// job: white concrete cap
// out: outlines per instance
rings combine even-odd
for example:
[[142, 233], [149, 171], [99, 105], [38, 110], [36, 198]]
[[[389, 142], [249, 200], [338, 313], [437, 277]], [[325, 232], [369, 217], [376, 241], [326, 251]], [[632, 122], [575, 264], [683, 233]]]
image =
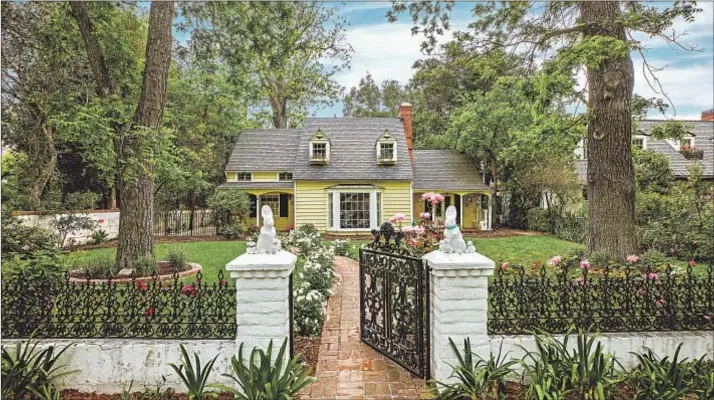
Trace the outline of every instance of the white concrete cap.
[[232, 278], [245, 277], [270, 277], [289, 276], [296, 262], [297, 256], [284, 250], [281, 250], [275, 254], [244, 254], [238, 257], [226, 264], [226, 270], [230, 273]]
[[439, 276], [440, 275], [464, 274], [467, 275], [491, 275], [495, 267], [495, 262], [487, 257], [479, 253], [447, 253], [437, 250], [424, 255], [422, 258], [426, 260], [432, 269], [432, 274]]

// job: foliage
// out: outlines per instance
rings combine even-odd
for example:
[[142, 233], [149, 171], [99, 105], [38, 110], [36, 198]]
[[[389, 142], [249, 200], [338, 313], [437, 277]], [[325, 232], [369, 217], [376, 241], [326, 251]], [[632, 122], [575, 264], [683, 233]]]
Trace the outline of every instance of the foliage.
[[325, 314], [327, 299], [332, 293], [332, 286], [337, 276], [334, 270], [334, 247], [325, 244], [316, 228], [311, 223], [300, 227], [296, 230], [292, 230], [284, 241], [284, 245], [288, 248], [296, 248], [299, 256], [294, 272], [293, 288], [294, 326], [295, 331], [307, 336], [315, 336], [320, 334], [325, 320]]
[[352, 48], [345, 40], [346, 21], [337, 14], [338, 8], [320, 3], [290, 2], [253, 2], [243, 3], [227, 2], [202, 5], [194, 4], [184, 5], [183, 11], [191, 28], [191, 41], [198, 57], [212, 59], [216, 57], [228, 66], [231, 73], [231, 79], [250, 89], [255, 98], [272, 109], [271, 125], [277, 129], [298, 126], [310, 106], [330, 105], [341, 93], [342, 89], [334, 79], [334, 75], [348, 66]]
[[455, 378], [456, 382], [451, 384], [447, 383], [437, 382], [434, 391], [437, 398], [447, 400], [457, 400], [467, 398], [477, 400], [499, 400], [505, 396], [505, 380], [514, 373], [513, 365], [518, 364], [516, 360], [506, 361], [507, 354], [502, 356], [501, 351], [495, 356], [491, 353], [487, 361], [472, 352], [469, 338], [464, 339], [464, 348], [463, 353], [460, 352], [451, 338], [449, 338], [449, 344], [459, 363], [453, 368], [450, 378]]
[[167, 260], [171, 266], [175, 271], [183, 271], [188, 269], [188, 254], [184, 251], [179, 250], [175, 250], [168, 253]]
[[250, 211], [250, 200], [248, 196], [245, 192], [238, 190], [218, 190], [206, 200], [207, 205], [213, 212], [215, 221], [217, 225], [222, 225], [236, 217], [240, 221], [244, 221]]
[[219, 356], [217, 355], [202, 368], [198, 354], [194, 353], [194, 361], [193, 363], [182, 343], [180, 347], [182, 355], [182, 362], [180, 366], [176, 366], [173, 362], [168, 364], [182, 380], [186, 389], [189, 400], [201, 400], [205, 396], [216, 397], [216, 393], [212, 392], [205, 392], [208, 386], [208, 380], [215, 362]]
[[238, 239], [244, 234], [245, 230], [245, 225], [242, 223], [231, 223], [231, 224], [218, 227], [217, 232], [218, 235], [230, 240]]
[[633, 157], [633, 162], [635, 169], [635, 175], [638, 191], [642, 192], [647, 191], [662, 194], [666, 194], [671, 188], [674, 178], [670, 166], [669, 158], [663, 154], [648, 150], [642, 150], [634, 147], [632, 151]]
[[688, 362], [686, 358], [678, 359], [682, 344], [680, 343], [671, 359], [667, 357], [660, 357], [650, 349], [645, 348], [645, 354], [631, 353], [638, 359], [638, 365], [626, 374], [627, 382], [635, 393], [635, 399], [670, 399], [691, 398], [686, 396], [699, 395], [703, 399], [712, 394], [711, 389], [705, 386], [710, 374], [714, 372], [711, 362], [705, 361], [706, 354], [697, 359]]
[[[70, 268], [92, 279], [107, 279], [116, 276], [117, 272], [115, 259], [116, 258], [108, 254], [98, 254], [88, 258], [75, 259], [71, 261]], [[144, 265], [144, 262], [136, 262], [137, 269]]]
[[2, 346], [2, 398], [9, 398], [22, 399], [26, 396], [32, 395], [57, 393], [55, 383], [59, 378], [79, 371], [63, 371], [64, 365], [59, 364], [58, 361], [62, 354], [70, 348], [72, 344], [60, 348], [50, 345], [41, 350], [37, 350], [38, 342], [33, 342], [31, 337], [26, 342], [16, 344], [14, 352], [9, 351], [6, 346]]
[[37, 226], [30, 226], [23, 224], [21, 220], [13, 216], [8, 212], [3, 211], [2, 220], [2, 233], [1, 238], [2, 242], [1, 247], [3, 260], [7, 260], [15, 257], [19, 257], [25, 259], [32, 258], [34, 253], [57, 253], [57, 244], [55, 236], [52, 232]]
[[108, 234], [105, 230], [101, 229], [92, 232], [91, 239], [90, 243], [96, 245], [101, 244], [107, 241], [108, 239]]
[[285, 365], [285, 360], [287, 356], [287, 339], [283, 341], [277, 355], [273, 358], [273, 340], [269, 342], [267, 350], [254, 348], [248, 358], [244, 358], [243, 343], [239, 346], [238, 357], [232, 357], [231, 363], [233, 374], [223, 374], [231, 379], [240, 387], [240, 391], [230, 387], [215, 385], [226, 391], [233, 393], [238, 400], [289, 399], [294, 397], [300, 390], [316, 379], [309, 376], [309, 369], [304, 364], [299, 363], [300, 355], [295, 355]]
[[350, 257], [350, 253], [351, 239], [340, 240], [342, 239], [336, 239], [331, 242], [332, 250], [336, 256], [337, 255], [346, 257]]
[[557, 210], [550, 208], [546, 209], [538, 208], [533, 208], [527, 211], [527, 226], [529, 230], [552, 233], [559, 238], [564, 240], [581, 243], [585, 243], [587, 236], [587, 217], [574, 214], [570, 212], [564, 212], [559, 215]]
[[374, 82], [372, 75], [368, 72], [366, 76], [361, 78], [357, 87], [352, 87], [344, 99], [343, 114], [347, 117], [386, 117], [397, 118], [400, 104], [405, 101], [407, 96], [399, 82], [395, 80], [386, 80], [381, 83], [381, 87]]
[[526, 354], [521, 363], [531, 383], [526, 397], [535, 399], [542, 398], [543, 394], [547, 393], [547, 386], [563, 394], [570, 393], [578, 393], [578, 398], [589, 399], [606, 400], [612, 398], [619, 381], [616, 372], [616, 361], [614, 357], [606, 352], [599, 341], [595, 344], [596, 336], [579, 330], [576, 337], [576, 346], [571, 350], [569, 344], [572, 332], [566, 333], [562, 341], [555, 340], [551, 335], [544, 333], [535, 335], [536, 350], [532, 351], [525, 350]]

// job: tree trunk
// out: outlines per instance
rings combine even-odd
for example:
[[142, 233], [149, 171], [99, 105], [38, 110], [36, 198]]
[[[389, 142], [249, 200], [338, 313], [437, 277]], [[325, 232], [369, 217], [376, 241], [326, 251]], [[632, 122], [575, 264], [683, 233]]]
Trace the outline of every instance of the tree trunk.
[[[588, 189], [589, 203], [588, 246], [590, 251], [601, 251], [620, 259], [637, 252], [635, 234], [635, 179], [631, 153], [631, 99], [634, 82], [634, 74], [632, 61], [629, 53], [623, 56], [614, 55], [597, 66], [587, 66], [588, 106], [592, 115], [587, 128]], [[585, 38], [597, 35], [614, 37], [626, 41], [625, 30], [611, 23], [621, 17], [619, 2], [579, 2], [581, 22], [595, 24], [584, 32]]]
[[271, 106], [273, 115], [273, 121], [275, 129], [284, 129], [288, 127], [287, 98], [279, 98], [270, 101]]
[[104, 58], [103, 51], [98, 40], [94, 35], [94, 28], [90, 18], [84, 1], [70, 1], [70, 4], [74, 18], [77, 23], [85, 44], [90, 66], [95, 79], [97, 93], [99, 97], [105, 98], [113, 92], [113, 85]]
[[55, 171], [57, 160], [57, 153], [54, 144], [52, 128], [44, 120], [38, 129], [40, 134], [39, 137], [45, 149], [38, 152], [40, 159], [35, 161], [41, 163], [38, 174], [29, 191], [28, 200], [31, 209], [37, 210], [40, 205], [41, 197], [45, 187]]
[[[120, 197], [122, 208], [120, 215], [119, 232], [117, 246], [117, 269], [131, 267], [139, 259], [154, 256], [153, 220], [154, 216], [154, 191], [153, 175], [154, 165], [141, 159], [141, 154], [134, 154], [135, 161], [142, 164], [128, 175], [121, 174]], [[134, 117], [132, 129], [143, 129], [156, 130], [160, 128], [166, 94], [168, 73], [171, 58], [172, 40], [171, 30], [174, 13], [174, 2], [155, 2], [151, 5], [147, 43], [145, 67], [138, 107]], [[136, 152], [145, 145], [146, 138], [144, 134], [134, 135], [130, 132], [123, 151]]]

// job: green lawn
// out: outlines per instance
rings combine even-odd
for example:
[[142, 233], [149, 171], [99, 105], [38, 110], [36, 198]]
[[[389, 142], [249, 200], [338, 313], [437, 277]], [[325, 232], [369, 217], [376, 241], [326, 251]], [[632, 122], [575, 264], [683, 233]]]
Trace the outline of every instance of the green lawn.
[[[224, 269], [226, 264], [233, 259], [245, 252], [246, 246], [245, 242], [241, 241], [207, 241], [203, 242], [191, 242], [160, 244], [156, 245], [156, 260], [162, 260], [170, 251], [182, 251], [188, 254], [188, 260], [200, 264], [203, 268], [203, 272], [204, 280], [211, 281], [215, 280], [219, 271]], [[63, 258], [67, 265], [75, 264], [96, 257], [109, 255], [115, 256], [116, 248], [106, 248], [83, 251], [78, 251], [66, 254]]]
[[[501, 238], [467, 238], [465, 239], [473, 241], [477, 251], [478, 252], [494, 260], [498, 266], [506, 261], [515, 264], [529, 265], [535, 261], [545, 262], [555, 255], [563, 255], [583, 246], [577, 243], [565, 241], [549, 235], [537, 235], [535, 236], [516, 236]], [[351, 257], [357, 258], [359, 247], [369, 241], [352, 241], [350, 252]]]

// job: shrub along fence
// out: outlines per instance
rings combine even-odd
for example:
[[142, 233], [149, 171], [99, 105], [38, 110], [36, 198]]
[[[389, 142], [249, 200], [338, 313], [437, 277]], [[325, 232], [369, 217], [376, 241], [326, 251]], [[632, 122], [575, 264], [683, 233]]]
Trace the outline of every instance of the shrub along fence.
[[2, 280], [2, 301], [3, 317], [1, 322], [3, 338], [98, 338], [173, 339], [234, 339], [236, 332], [236, 307], [235, 284], [220, 271], [215, 282], [205, 283], [200, 272], [192, 281], [181, 280], [176, 272], [171, 280], [161, 282], [156, 275], [149, 282], [135, 279], [125, 282], [113, 281], [101, 282], [88, 280], [81, 282], [70, 282], [68, 275], [63, 278], [52, 278], [46, 275], [34, 276], [20, 275], [9, 280]]
[[[585, 265], [575, 268], [563, 264], [552, 269], [542, 266], [536, 270], [504, 264], [496, 273], [489, 285], [489, 308], [488, 329], [491, 334], [523, 334], [541, 330], [553, 333], [565, 333], [570, 326], [602, 332], [714, 330], [714, 266], [689, 266], [685, 269], [667, 266], [662, 269], [656, 269], [650, 266], [608, 266], [596, 269]], [[703, 273], [695, 273], [694, 268], [704, 269]]]

